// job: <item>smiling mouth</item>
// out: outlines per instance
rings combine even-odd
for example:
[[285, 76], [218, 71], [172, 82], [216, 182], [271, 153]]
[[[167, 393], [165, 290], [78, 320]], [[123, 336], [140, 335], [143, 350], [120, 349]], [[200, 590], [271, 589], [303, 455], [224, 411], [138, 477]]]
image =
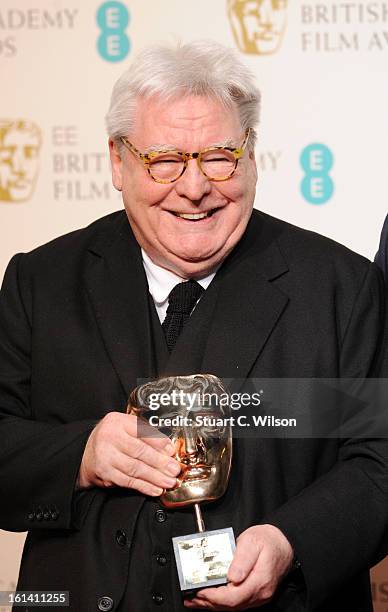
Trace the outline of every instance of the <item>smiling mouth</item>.
[[193, 221], [200, 221], [204, 219], [209, 218], [219, 209], [213, 209], [208, 211], [199, 213], [183, 213], [172, 211], [168, 211], [176, 217], [186, 220]]

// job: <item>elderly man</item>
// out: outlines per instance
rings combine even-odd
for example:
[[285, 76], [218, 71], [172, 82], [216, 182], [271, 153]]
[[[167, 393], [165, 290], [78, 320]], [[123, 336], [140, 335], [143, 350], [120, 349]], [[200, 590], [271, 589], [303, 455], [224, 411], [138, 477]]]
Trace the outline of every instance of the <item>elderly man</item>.
[[[181, 599], [170, 537], [194, 532], [192, 511], [163, 509], [158, 499], [164, 488], [174, 487], [180, 468], [167, 438], [137, 438], [136, 417], [124, 413], [128, 395], [140, 379], [201, 372], [244, 380], [258, 378], [364, 377], [377, 375], [382, 355], [381, 328], [385, 319], [382, 282], [375, 265], [331, 241], [252, 210], [257, 176], [254, 147], [260, 97], [248, 71], [230, 51], [215, 43], [198, 42], [173, 48], [152, 47], [144, 51], [115, 85], [107, 121], [114, 187], [122, 192], [126, 212], [118, 212], [11, 261], [5, 275], [0, 304], [0, 397], [2, 443], [0, 452], [1, 528], [17, 531], [29, 530], [20, 571], [18, 589], [69, 590], [71, 610], [175, 610], [193, 609], [228, 610], [262, 609], [294, 612], [305, 610], [365, 612], [372, 609], [367, 569], [385, 554], [388, 498], [387, 444], [382, 440], [253, 438], [235, 439], [230, 485], [222, 499], [203, 508], [208, 530], [232, 526], [238, 539], [226, 586], [201, 590], [192, 598]], [[173, 299], [186, 303], [186, 323], [171, 325], [170, 308]]]

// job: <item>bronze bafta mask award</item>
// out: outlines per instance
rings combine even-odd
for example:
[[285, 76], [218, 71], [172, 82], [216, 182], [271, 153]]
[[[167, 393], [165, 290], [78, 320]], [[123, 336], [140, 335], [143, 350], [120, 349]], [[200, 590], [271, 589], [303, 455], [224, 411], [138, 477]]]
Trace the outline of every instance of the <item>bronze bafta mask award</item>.
[[156, 435], [160, 432], [169, 437], [175, 448], [175, 458], [183, 466], [174, 489], [164, 491], [159, 499], [166, 508], [179, 508], [192, 505], [195, 513], [197, 532], [172, 539], [181, 590], [187, 592], [207, 586], [226, 584], [228, 570], [236, 546], [232, 527], [206, 532], [200, 505], [219, 499], [226, 490], [231, 469], [232, 443], [229, 396], [219, 379], [212, 375], [197, 374], [189, 376], [166, 377], [137, 387], [130, 395], [127, 412], [136, 415], [139, 419], [138, 431], [141, 437], [141, 426], [144, 422], [157, 428]]

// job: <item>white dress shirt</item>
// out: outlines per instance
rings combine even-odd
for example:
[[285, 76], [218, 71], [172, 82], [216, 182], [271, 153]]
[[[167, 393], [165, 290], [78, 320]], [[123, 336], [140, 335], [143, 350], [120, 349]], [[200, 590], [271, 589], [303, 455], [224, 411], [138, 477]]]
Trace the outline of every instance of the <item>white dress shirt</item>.
[[[177, 284], [188, 280], [180, 277], [174, 273], [155, 264], [143, 249], [141, 249], [143, 263], [148, 283], [149, 291], [154, 301], [161, 324], [164, 320], [168, 306], [168, 297], [171, 291]], [[216, 274], [218, 267], [215, 271], [201, 279], [196, 279], [199, 284], [206, 290]]]

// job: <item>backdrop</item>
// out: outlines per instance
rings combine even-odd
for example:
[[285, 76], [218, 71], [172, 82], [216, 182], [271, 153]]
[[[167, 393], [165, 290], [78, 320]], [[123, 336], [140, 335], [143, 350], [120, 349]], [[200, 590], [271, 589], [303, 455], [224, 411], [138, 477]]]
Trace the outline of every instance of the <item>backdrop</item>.
[[[0, 61], [1, 79], [0, 124], [0, 279], [12, 254], [25, 251], [122, 207], [120, 196], [111, 188], [104, 121], [113, 84], [137, 51], [152, 41], [184, 41], [209, 37], [236, 49], [255, 75], [264, 97], [257, 152], [259, 179], [256, 208], [331, 237], [370, 258], [374, 256], [388, 201], [387, 173], [388, 141], [385, 135], [388, 100], [388, 2], [379, 1], [225, 0], [162, 0], [97, 1], [92, 0], [0, 0]], [[0, 591], [13, 587], [16, 579], [24, 534], [0, 533]], [[379, 612], [388, 612], [388, 562], [373, 572], [375, 608]]]

